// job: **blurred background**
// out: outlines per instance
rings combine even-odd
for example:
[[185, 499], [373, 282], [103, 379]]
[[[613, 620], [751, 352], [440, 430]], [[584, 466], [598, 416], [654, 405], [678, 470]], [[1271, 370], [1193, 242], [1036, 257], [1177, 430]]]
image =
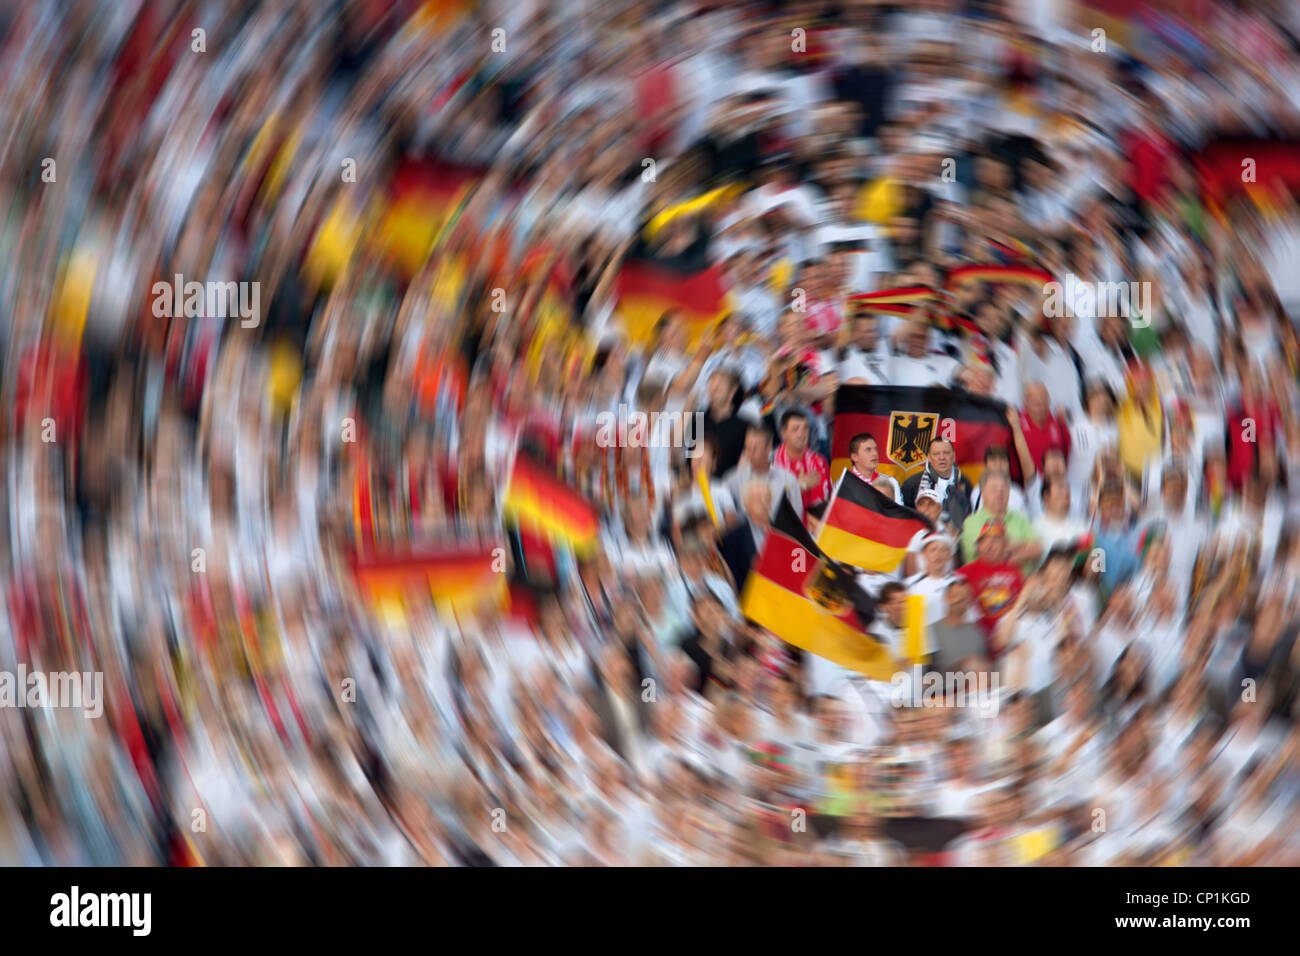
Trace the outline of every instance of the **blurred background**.
[[[6, 484], [0, 580], [0, 862], [9, 865], [1227, 865], [1299, 863], [1300, 509], [1288, 453], [1300, 449], [1300, 215], [1300, 7], [1290, 3], [946, 0], [807, 2], [272, 0], [260, 2], [61, 2], [0, 3], [0, 453]], [[775, 566], [781, 542], [829, 541], [831, 527], [886, 549], [888, 560], [822, 559], [816, 582]], [[899, 702], [895, 672], [985, 677], [978, 707], [949, 693]], [[79, 703], [51, 675], [84, 677]], [[782, 588], [782, 604], [759, 608], [759, 588]], [[852, 495], [869, 509], [844, 525]], [[83, 698], [99, 680], [101, 714]]]

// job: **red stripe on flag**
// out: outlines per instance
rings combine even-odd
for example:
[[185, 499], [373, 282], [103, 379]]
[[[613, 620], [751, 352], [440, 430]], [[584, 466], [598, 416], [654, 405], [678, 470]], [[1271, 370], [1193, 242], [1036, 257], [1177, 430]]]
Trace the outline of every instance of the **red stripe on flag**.
[[616, 284], [617, 297], [620, 301], [633, 300], [644, 305], [662, 306], [662, 310], [679, 309], [687, 313], [693, 319], [712, 319], [723, 309], [726, 290], [720, 267], [715, 266], [695, 273], [682, 273], [646, 262], [629, 262], [621, 268]]
[[[810, 570], [817, 564], [818, 558], [796, 541], [771, 529], [762, 551], [751, 571], [788, 590], [800, 597], [804, 597], [804, 585]], [[794, 569], [801, 551], [804, 570], [799, 572]]]
[[893, 547], [906, 548], [918, 531], [925, 529], [919, 521], [888, 516], [871, 510], [841, 496], [837, 498], [826, 518], [827, 524], [853, 535]]

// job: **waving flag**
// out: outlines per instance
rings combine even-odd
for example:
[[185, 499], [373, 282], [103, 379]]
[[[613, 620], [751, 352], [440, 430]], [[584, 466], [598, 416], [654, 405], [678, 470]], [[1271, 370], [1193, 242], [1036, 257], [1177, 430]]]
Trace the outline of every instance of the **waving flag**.
[[454, 222], [483, 175], [480, 170], [437, 163], [411, 163], [399, 170], [390, 188], [389, 201], [376, 226], [376, 238], [379, 248], [390, 256], [411, 276], [420, 270], [444, 229]]
[[771, 525], [762, 551], [750, 571], [743, 589], [740, 608], [746, 617], [792, 645], [879, 680], [889, 680], [896, 669], [889, 648], [868, 631], [876, 604], [855, 581], [855, 571], [829, 558], [812, 539], [785, 498]]
[[856, 294], [849, 297], [850, 301], [856, 308], [863, 309], [885, 305], [903, 305], [912, 303], [932, 301], [940, 297], [940, 292], [928, 286], [920, 285], [885, 289], [873, 292]]
[[1021, 285], [1040, 287], [1053, 281], [1053, 276], [1044, 270], [1029, 266], [981, 265], [977, 264], [952, 269], [947, 274], [945, 282], [948, 289], [954, 289], [971, 282], [982, 282]]
[[831, 558], [862, 569], [885, 573], [894, 572], [902, 562], [908, 545], [919, 531], [932, 530], [931, 522], [918, 512], [900, 505], [858, 477], [849, 469], [842, 475], [824, 519], [817, 543]]
[[377, 551], [364, 549], [353, 555], [350, 562], [355, 581], [364, 595], [378, 607], [398, 603], [413, 589], [427, 590], [436, 602], [446, 602], [460, 611], [483, 606], [500, 606], [506, 597], [507, 585], [504, 563], [504, 549], [498, 541], [447, 541], [420, 547], [399, 547]]
[[658, 322], [666, 313], [677, 312], [688, 325], [693, 340], [725, 315], [727, 309], [726, 288], [721, 267], [714, 266], [695, 272], [685, 272], [662, 263], [644, 259], [631, 259], [623, 264], [616, 280], [617, 309], [622, 318], [629, 337], [633, 342], [648, 343]]
[[597, 542], [598, 516], [595, 507], [575, 490], [564, 483], [545, 467], [525, 454], [516, 455], [503, 503], [505, 513], [519, 524], [520, 529], [550, 541], [564, 543], [581, 556], [594, 550]]

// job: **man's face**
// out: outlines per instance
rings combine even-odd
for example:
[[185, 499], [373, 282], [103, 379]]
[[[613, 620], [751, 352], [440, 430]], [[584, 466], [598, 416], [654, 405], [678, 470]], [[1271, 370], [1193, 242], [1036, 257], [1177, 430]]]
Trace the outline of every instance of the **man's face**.
[[923, 358], [926, 354], [929, 341], [929, 328], [918, 321], [910, 323], [904, 339], [905, 346], [908, 355], [913, 358]]
[[896, 626], [901, 626], [903, 621], [903, 613], [905, 604], [904, 595], [900, 592], [893, 595], [888, 601], [884, 602], [881, 606], [888, 619]]
[[996, 380], [991, 369], [979, 364], [971, 364], [966, 373], [967, 388], [977, 395], [993, 396], [996, 385]]
[[800, 455], [807, 448], [809, 429], [808, 423], [805, 419], [796, 417], [789, 420], [782, 431], [783, 440], [791, 454]]
[[852, 335], [854, 344], [865, 350], [869, 350], [875, 347], [877, 343], [877, 334], [878, 330], [876, 317], [869, 314], [863, 314], [855, 317], [852, 321]]
[[828, 265], [826, 279], [829, 286], [834, 289], [843, 288], [849, 275], [849, 264], [848, 253], [839, 252], [832, 255]]
[[1046, 388], [1040, 383], [1032, 383], [1026, 387], [1024, 395], [1024, 402], [1025, 410], [1034, 421], [1042, 421], [1047, 417], [1049, 409], [1049, 398]]
[[875, 439], [869, 439], [861, 444], [856, 452], [851, 456], [853, 463], [857, 469], [867, 475], [875, 471], [879, 460], [878, 447]]
[[1060, 449], [1052, 448], [1044, 453], [1042, 471], [1045, 476], [1056, 478], [1064, 478], [1066, 474], [1066, 460]]
[[1005, 513], [1009, 500], [1009, 482], [1004, 479], [998, 480], [992, 480], [986, 483], [982, 496], [982, 506], [995, 515], [1001, 515]]
[[832, 736], [838, 736], [847, 725], [847, 710], [840, 700], [833, 698], [826, 698], [821, 701], [818, 712], [818, 717], [825, 732]]
[[936, 576], [942, 574], [947, 567], [951, 551], [944, 543], [936, 541], [927, 544], [923, 550], [923, 556], [926, 563], [927, 573]]
[[1070, 506], [1070, 490], [1068, 484], [1063, 481], [1054, 481], [1050, 487], [1045, 502], [1047, 509], [1056, 514], [1067, 512]]
[[1062, 597], [1068, 589], [1071, 563], [1063, 559], [1055, 559], [1042, 567], [1040, 574], [1043, 590], [1047, 598], [1054, 602]]
[[952, 468], [954, 457], [953, 449], [950, 443], [942, 439], [932, 441], [929, 450], [929, 461], [931, 466], [938, 475], [945, 478], [949, 477]]
[[987, 335], [995, 338], [999, 337], [1003, 329], [1002, 314], [997, 304], [990, 302], [982, 306], [976, 313], [976, 325]]
[[754, 468], [763, 468], [770, 462], [770, 440], [765, 432], [751, 431], [746, 433], [744, 450], [745, 460]]
[[733, 389], [730, 377], [720, 372], [712, 375], [709, 379], [707, 389], [709, 401], [712, 406], [723, 407], [731, 400]]
[[916, 502], [916, 510], [926, 517], [932, 522], [937, 522], [940, 517], [942, 509], [940, 503], [930, 498], [918, 498]]

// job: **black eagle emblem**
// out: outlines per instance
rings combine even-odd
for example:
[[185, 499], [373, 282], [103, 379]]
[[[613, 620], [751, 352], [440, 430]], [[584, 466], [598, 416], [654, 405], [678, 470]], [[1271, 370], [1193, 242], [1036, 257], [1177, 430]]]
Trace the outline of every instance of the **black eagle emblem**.
[[838, 616], [848, 610], [852, 603], [849, 588], [851, 579], [845, 571], [827, 560], [821, 560], [806, 586], [807, 596], [823, 609]]
[[856, 570], [851, 567], [827, 558], [822, 557], [805, 587], [806, 596], [824, 610], [838, 617], [843, 617], [851, 612], [856, 619], [855, 626], [865, 630], [875, 618], [876, 602], [856, 581]]
[[927, 459], [929, 446], [935, 434], [939, 415], [930, 413], [892, 411], [890, 421], [890, 431], [886, 454], [889, 459], [904, 469], [911, 469], [923, 463]]

